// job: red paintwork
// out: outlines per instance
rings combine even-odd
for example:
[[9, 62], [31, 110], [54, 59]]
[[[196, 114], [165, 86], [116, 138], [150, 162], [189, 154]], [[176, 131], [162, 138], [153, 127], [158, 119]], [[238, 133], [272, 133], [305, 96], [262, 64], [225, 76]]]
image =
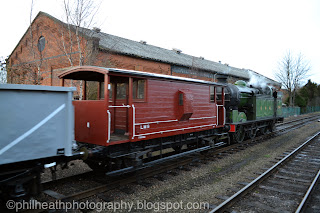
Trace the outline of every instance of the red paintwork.
[[[164, 131], [170, 131], [168, 132], [158, 133], [149, 135], [141, 139], [149, 139], [159, 137], [164, 137], [172, 135], [181, 134], [209, 129], [212, 129], [216, 123], [216, 118], [208, 118], [200, 120], [191, 120], [179, 121], [182, 111], [193, 112], [190, 118], [211, 117], [216, 116], [217, 107], [215, 103], [210, 102], [209, 85], [200, 84], [185, 82], [176, 82], [153, 79], [149, 79], [147, 82], [148, 93], [147, 98], [147, 102], [141, 103], [133, 103], [136, 109], [136, 123], [142, 123], [158, 121], [166, 121], [179, 119], [178, 121], [162, 123], [155, 123], [149, 124], [149, 128], [147, 126], [139, 125], [135, 127], [136, 134], [143, 134]], [[184, 107], [179, 105], [179, 92], [183, 91], [187, 93], [186, 97], [183, 101], [191, 103], [186, 105], [186, 109], [180, 109]], [[171, 131], [173, 130], [192, 127], [209, 125], [212, 124], [211, 126], [188, 129], [176, 131]], [[142, 140], [136, 137], [131, 141], [137, 141]], [[133, 135], [131, 131], [129, 135]]]
[[228, 124], [230, 125], [230, 129], [229, 132], [233, 132], [234, 133], [236, 129], [235, 125], [233, 124]]
[[[75, 111], [75, 137], [77, 141], [106, 146], [122, 143], [132, 142], [194, 132], [223, 127], [224, 123], [224, 106], [217, 107], [216, 102], [210, 102], [210, 85], [201, 83], [185, 81], [180, 81], [173, 79], [147, 78], [147, 77], [114, 72], [104, 68], [90, 67], [85, 66], [71, 69], [59, 75], [60, 78], [71, 79], [74, 77], [85, 80], [84, 77], [88, 76], [93, 80], [112, 83], [123, 82], [127, 83], [126, 98], [117, 100], [114, 88], [112, 98], [113, 99], [109, 99], [109, 92], [106, 86], [103, 91], [107, 100], [89, 101], [74, 101]], [[146, 80], [145, 91], [145, 99], [133, 100], [132, 94], [133, 78], [143, 78]], [[114, 130], [119, 129], [127, 133], [115, 141], [106, 142], [111, 138], [108, 138], [108, 128], [112, 134]], [[131, 106], [129, 108], [113, 108], [108, 106], [121, 106], [122, 104]], [[183, 93], [183, 105], [179, 104], [179, 93]], [[111, 113], [111, 126], [107, 127], [109, 118], [107, 110]], [[217, 120], [217, 109], [220, 113]], [[89, 122], [90, 126], [86, 126]]]
[[224, 125], [224, 115], [225, 117], [224, 112], [224, 106], [223, 105], [219, 105], [218, 108], [218, 125]]
[[[99, 145], [106, 146], [107, 136], [107, 116], [105, 104], [104, 100], [93, 101], [95, 100], [83, 100], [79, 101], [73, 101], [75, 112], [75, 137], [76, 141], [96, 144]], [[89, 126], [87, 125], [89, 121]]]
[[[128, 117], [128, 108], [114, 108], [114, 121], [115, 119], [114, 127], [115, 129], [122, 130], [126, 132], [128, 132], [128, 121], [127, 123]], [[116, 106], [127, 105], [127, 101], [124, 99], [117, 99], [115, 103]]]

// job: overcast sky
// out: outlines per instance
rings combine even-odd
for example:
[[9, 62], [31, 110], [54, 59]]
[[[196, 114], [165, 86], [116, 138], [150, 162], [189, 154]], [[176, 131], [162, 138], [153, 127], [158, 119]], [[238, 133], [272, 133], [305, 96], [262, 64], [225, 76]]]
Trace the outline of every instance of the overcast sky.
[[[103, 0], [100, 7], [100, 11], [96, 18], [96, 25], [104, 32], [137, 41], [144, 40], [149, 44], [168, 49], [177, 48], [190, 55], [203, 57], [216, 62], [220, 61], [234, 67], [250, 69], [274, 79], [274, 73], [278, 66], [278, 62], [289, 50], [295, 54], [302, 53], [312, 66], [311, 77], [312, 81], [320, 84], [320, 0], [267, 0], [263, 1], [253, 0], [192, 0], [163, 0], [159, 1], [141, 0]], [[10, 55], [14, 48], [28, 28], [29, 21], [31, 0], [2, 0], [0, 18], [2, 25], [0, 36], [0, 57]], [[62, 19], [62, 7], [61, 0], [34, 0], [34, 18], [40, 10], [48, 13], [59, 19]]]

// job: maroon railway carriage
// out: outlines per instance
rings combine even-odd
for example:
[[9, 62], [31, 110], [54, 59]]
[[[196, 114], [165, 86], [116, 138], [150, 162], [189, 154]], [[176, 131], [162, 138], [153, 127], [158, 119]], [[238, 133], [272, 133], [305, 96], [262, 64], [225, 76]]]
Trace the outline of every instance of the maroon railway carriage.
[[[225, 130], [224, 86], [221, 84], [199, 80], [128, 70], [87, 66], [73, 68], [60, 74], [61, 82], [63, 86], [65, 79], [84, 80], [83, 93], [83, 100], [77, 100], [73, 101], [75, 112], [75, 138], [77, 142], [81, 142], [94, 148], [100, 150], [100, 156], [89, 159], [87, 163], [93, 168], [102, 167], [110, 170], [122, 168], [132, 164], [132, 158], [135, 162], [157, 156], [156, 151], [161, 155], [169, 150], [177, 152], [208, 146], [214, 144], [214, 139], [224, 134]], [[96, 100], [85, 100], [93, 97], [88, 97], [88, 89], [97, 91]], [[96, 82], [96, 87], [92, 87], [91, 81]]]

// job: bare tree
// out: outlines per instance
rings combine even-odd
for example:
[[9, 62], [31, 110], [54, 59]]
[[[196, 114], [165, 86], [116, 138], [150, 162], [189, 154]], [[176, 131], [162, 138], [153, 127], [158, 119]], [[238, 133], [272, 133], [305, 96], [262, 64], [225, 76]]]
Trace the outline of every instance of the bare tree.
[[[92, 57], [92, 43], [96, 41], [92, 37], [93, 32], [88, 30], [93, 25], [95, 16], [98, 12], [100, 3], [96, 4], [94, 0], [74, 0], [76, 1], [63, 0], [64, 18], [65, 23], [62, 23], [60, 30], [61, 37], [59, 41], [60, 45], [58, 45], [64, 54], [67, 58], [71, 66], [81, 66], [85, 64], [88, 58]], [[83, 82], [81, 80], [79, 83], [80, 91], [81, 91], [83, 86]], [[80, 92], [79, 98], [82, 99], [82, 93]], [[92, 33], [90, 36], [90, 32]]]
[[288, 92], [289, 98], [289, 104], [290, 106], [294, 106], [295, 102], [295, 95], [297, 91], [297, 90], [304, 79], [305, 81], [308, 76], [308, 73], [311, 68], [310, 64], [306, 60], [304, 56], [300, 53], [295, 57], [292, 55], [290, 51], [287, 52], [287, 53], [282, 59], [279, 63], [278, 67], [278, 71], [274, 74], [276, 78]]
[[[66, 56], [67, 56], [71, 66], [80, 66], [84, 65], [86, 57], [88, 56], [87, 51], [87, 47], [91, 36], [88, 29], [90, 29], [94, 23], [94, 19], [99, 9], [99, 5], [95, 4], [93, 0], [75, 0], [75, 1], [63, 0], [64, 14], [64, 19], [66, 26], [63, 24], [60, 32], [61, 36], [61, 44], [62, 50]], [[72, 56], [74, 52], [77, 52], [77, 58], [73, 58]], [[67, 30], [64, 29], [67, 28]]]
[[28, 74], [32, 76], [29, 79], [33, 81], [32, 83], [36, 85], [40, 85], [41, 83], [42, 78], [41, 73], [41, 69], [43, 62], [43, 49], [44, 41], [41, 41], [41, 37], [37, 43], [35, 40], [32, 25], [32, 20], [34, 3], [33, 0], [31, 2], [30, 14], [29, 21], [29, 33], [30, 45], [28, 45], [28, 48], [33, 60], [34, 64], [33, 66], [28, 66], [31, 68], [31, 72]]
[[7, 78], [6, 65], [6, 60], [2, 57], [0, 57], [0, 84], [3, 84], [7, 82]]

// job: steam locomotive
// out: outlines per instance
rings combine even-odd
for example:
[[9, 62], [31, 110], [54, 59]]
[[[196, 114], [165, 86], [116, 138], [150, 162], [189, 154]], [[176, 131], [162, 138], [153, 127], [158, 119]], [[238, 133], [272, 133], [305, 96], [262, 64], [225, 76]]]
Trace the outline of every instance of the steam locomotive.
[[230, 84], [227, 85], [225, 96], [226, 96], [225, 105], [227, 112], [227, 123], [231, 126], [233, 134], [231, 135], [234, 142], [241, 143], [245, 137], [253, 139], [257, 133], [264, 134], [269, 131], [273, 131], [275, 128], [275, 123], [283, 121], [282, 112], [282, 93], [270, 86], [258, 87], [255, 88], [251, 85], [247, 86], [246, 82], [239, 80], [234, 85]]
[[245, 137], [253, 138], [258, 134], [265, 134], [268, 130], [273, 131], [275, 123], [283, 121], [281, 114], [281, 95], [272, 87], [254, 88], [246, 85], [245, 81], [238, 81], [235, 85], [224, 83], [218, 83], [187, 78], [128, 70], [87, 66], [83, 66], [70, 69], [60, 74], [61, 86], [67, 84], [69, 80], [83, 80], [83, 100], [72, 100], [72, 93], [76, 88], [21, 85], [0, 85], [0, 100], [7, 100], [0, 103], [0, 135], [2, 136], [0, 146], [0, 193], [2, 198], [19, 198], [38, 193], [40, 189], [40, 173], [49, 166], [53, 172], [57, 164], [66, 164], [69, 160], [82, 158], [93, 170], [102, 171], [110, 175], [120, 175], [158, 164], [165, 161], [208, 150], [222, 144], [241, 143]]

